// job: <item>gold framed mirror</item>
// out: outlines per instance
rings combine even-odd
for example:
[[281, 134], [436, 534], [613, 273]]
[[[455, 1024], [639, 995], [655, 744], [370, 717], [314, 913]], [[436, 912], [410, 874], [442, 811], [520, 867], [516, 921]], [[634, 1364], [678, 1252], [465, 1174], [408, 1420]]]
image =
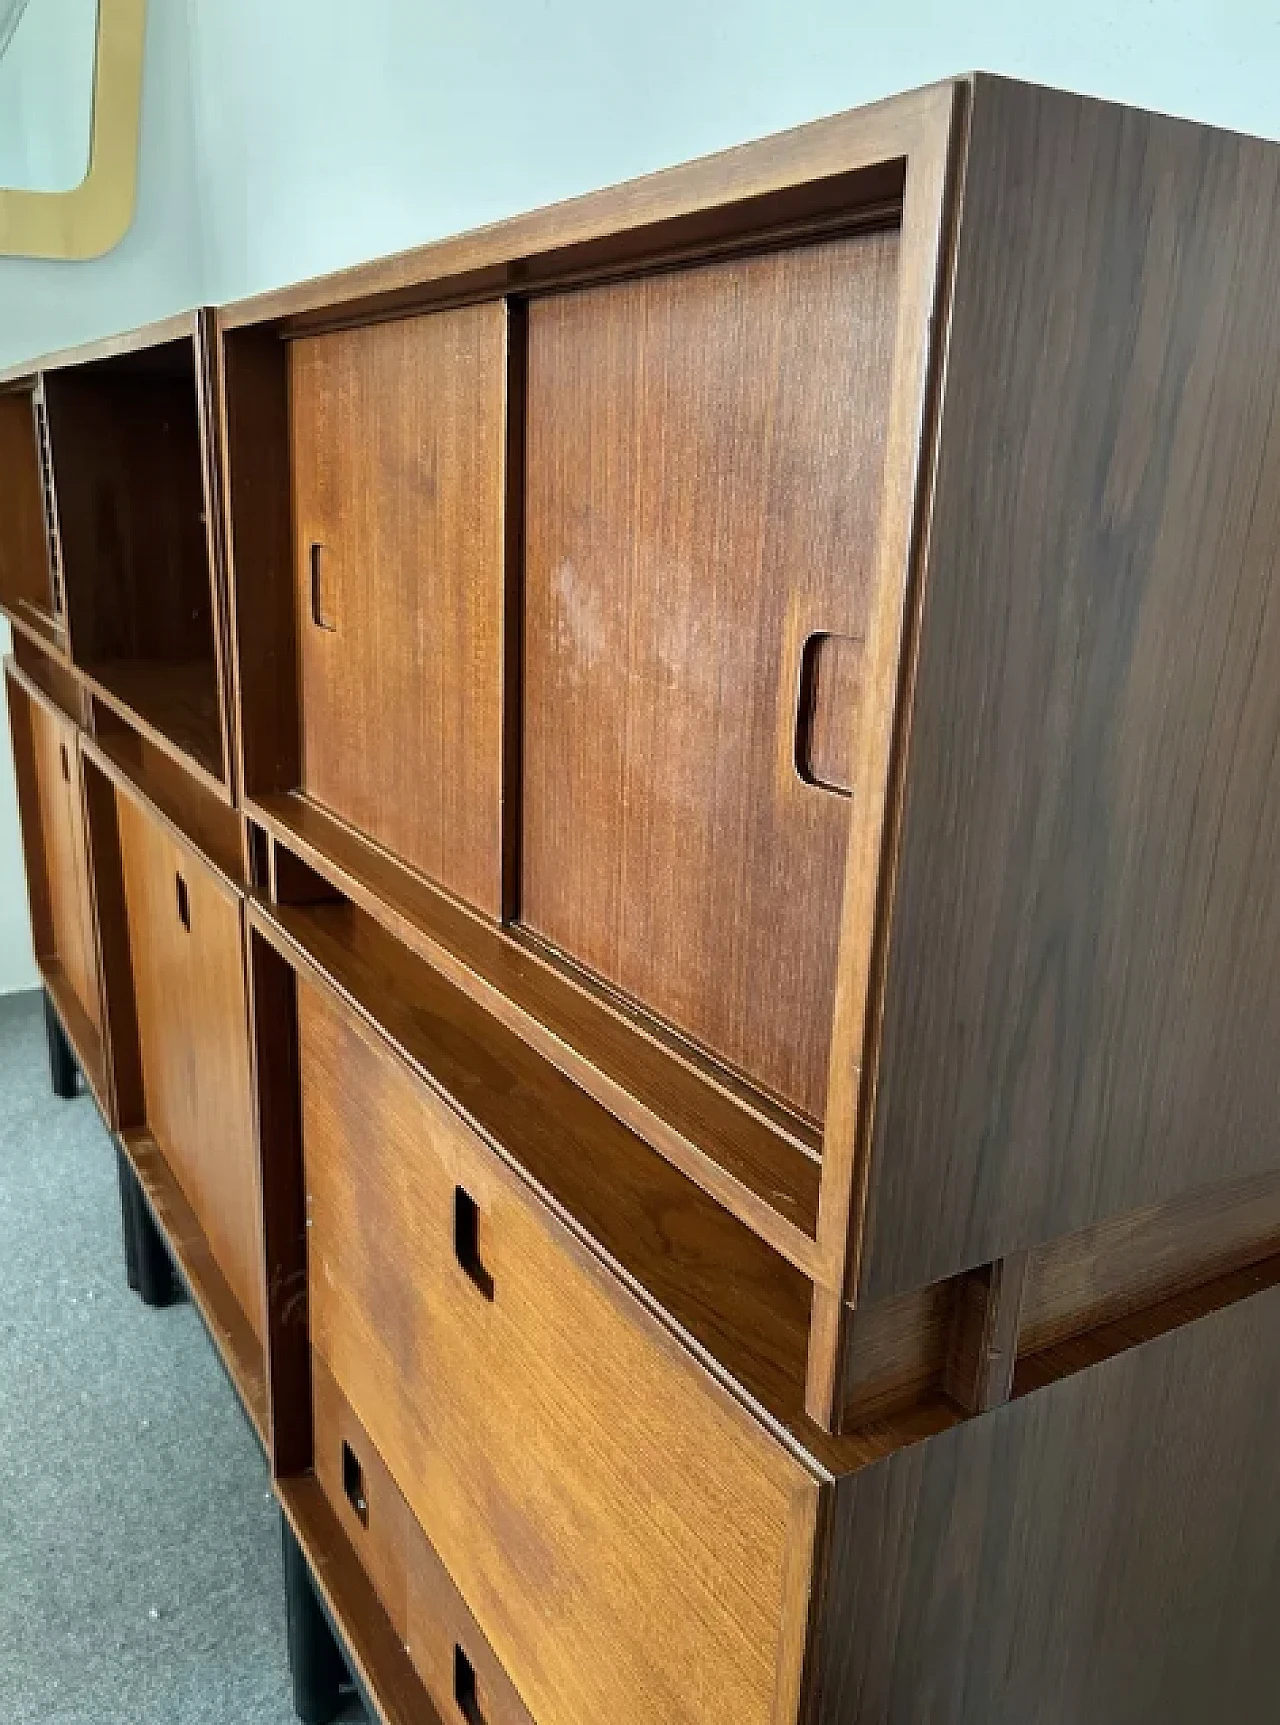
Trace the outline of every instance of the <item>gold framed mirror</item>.
[[0, 148], [0, 256], [72, 260], [98, 257], [118, 244], [132, 221], [136, 197], [146, 0], [63, 0], [57, 17], [54, 0], [0, 0], [0, 98], [20, 126], [29, 120], [21, 162], [10, 160]]

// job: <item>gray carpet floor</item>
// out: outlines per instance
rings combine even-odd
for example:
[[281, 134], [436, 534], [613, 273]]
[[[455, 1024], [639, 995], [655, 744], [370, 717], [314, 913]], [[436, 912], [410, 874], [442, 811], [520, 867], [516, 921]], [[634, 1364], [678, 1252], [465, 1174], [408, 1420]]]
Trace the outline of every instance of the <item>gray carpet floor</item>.
[[126, 1287], [113, 1148], [89, 1097], [60, 1102], [50, 1092], [39, 995], [0, 996], [0, 1721], [12, 1725], [292, 1725], [277, 1514], [270, 1497], [262, 1456], [192, 1307], [149, 1310]]

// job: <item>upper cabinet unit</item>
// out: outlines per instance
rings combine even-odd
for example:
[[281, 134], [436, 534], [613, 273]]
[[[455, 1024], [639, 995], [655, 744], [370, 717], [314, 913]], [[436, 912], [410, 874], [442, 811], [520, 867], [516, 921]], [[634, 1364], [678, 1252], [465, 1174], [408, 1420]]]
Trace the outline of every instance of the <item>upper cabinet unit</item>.
[[15, 623], [37, 631], [67, 655], [97, 696], [162, 748], [192, 768], [227, 801], [232, 794], [229, 704], [224, 693], [224, 620], [214, 476], [207, 433], [206, 317], [198, 312], [45, 363], [29, 388], [20, 381], [0, 398], [0, 511], [0, 602]]
[[219, 314], [216, 360], [243, 790], [305, 922], [326, 892], [382, 927], [750, 1230], [812, 1291], [805, 1369], [810, 1416], [850, 1431], [873, 1403], [879, 1350], [905, 1335], [921, 1384], [945, 1377], [955, 1330], [1021, 1285], [1028, 1259], [1140, 1214], [1158, 1236], [1166, 1208], [1274, 1174], [1280, 1020], [1280, 684], [1269, 676], [1280, 466], [1269, 410], [1280, 376], [1280, 204], [1273, 148], [1202, 128], [982, 76], [956, 81]]

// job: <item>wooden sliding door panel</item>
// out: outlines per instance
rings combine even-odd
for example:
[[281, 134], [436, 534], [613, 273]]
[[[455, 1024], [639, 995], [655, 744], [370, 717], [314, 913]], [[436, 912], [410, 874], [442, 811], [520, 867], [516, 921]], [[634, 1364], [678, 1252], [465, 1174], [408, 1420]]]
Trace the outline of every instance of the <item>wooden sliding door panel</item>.
[[840, 795], [858, 695], [858, 666], [874, 581], [896, 307], [898, 235], [884, 231], [547, 297], [531, 303], [528, 322], [524, 783], [521, 916], [529, 927], [812, 1118], [823, 1115], [846, 841], [860, 791]]
[[55, 717], [36, 700], [28, 700], [34, 752], [40, 827], [44, 854], [53, 951], [38, 956], [58, 959], [70, 986], [95, 1030], [100, 1030], [101, 1017], [96, 954], [79, 783], [79, 760], [74, 726]]
[[311, 1340], [539, 1725], [775, 1725], [794, 1725], [819, 1486], [807, 1471], [727, 1396], [465, 1127], [337, 1004], [303, 982], [298, 988]]
[[507, 311], [493, 302], [296, 341], [290, 347], [290, 391], [304, 790], [406, 862], [484, 910], [497, 914], [501, 901], [503, 543]]
[[197, 1216], [216, 1261], [260, 1341], [263, 1334], [260, 1211], [242, 953], [241, 907], [204, 866], [126, 795], [117, 804], [147, 1125]]

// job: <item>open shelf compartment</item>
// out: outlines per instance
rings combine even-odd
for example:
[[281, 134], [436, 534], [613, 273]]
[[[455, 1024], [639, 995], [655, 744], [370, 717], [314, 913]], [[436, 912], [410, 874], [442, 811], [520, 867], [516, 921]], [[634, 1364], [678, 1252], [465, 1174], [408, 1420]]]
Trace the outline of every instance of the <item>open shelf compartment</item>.
[[49, 498], [60, 556], [71, 658], [100, 697], [230, 800], [232, 780], [223, 661], [223, 613], [214, 472], [207, 433], [208, 401], [204, 314], [193, 314], [141, 332], [136, 337], [53, 364], [41, 374], [49, 453]]

